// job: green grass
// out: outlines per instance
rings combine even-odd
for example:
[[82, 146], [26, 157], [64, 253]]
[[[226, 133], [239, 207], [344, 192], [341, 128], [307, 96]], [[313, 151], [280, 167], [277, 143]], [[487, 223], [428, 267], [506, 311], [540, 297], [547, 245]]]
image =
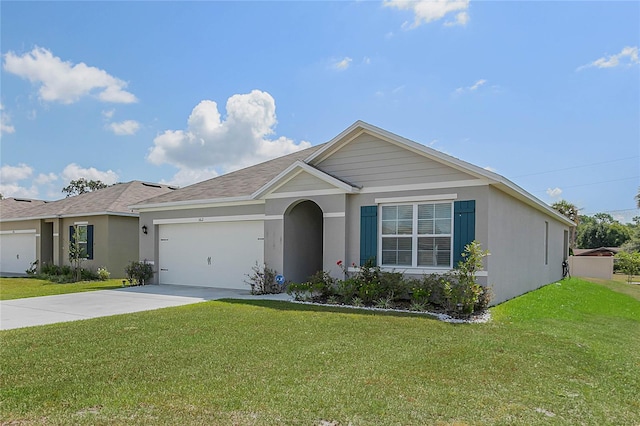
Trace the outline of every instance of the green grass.
[[122, 286], [122, 280], [116, 279], [101, 281], [86, 281], [74, 283], [59, 284], [44, 280], [32, 278], [0, 278], [0, 300], [7, 300], [23, 298], [54, 295], [89, 291], [110, 289]]
[[382, 314], [269, 301], [217, 301], [147, 312], [0, 332], [2, 369], [0, 379], [0, 421], [57, 424], [162, 424], [315, 425], [323, 420], [356, 425], [477, 425], [533, 425], [537, 424], [640, 425], [640, 296], [635, 298], [598, 284], [572, 279], [535, 291], [493, 308], [494, 320], [488, 324], [452, 325], [421, 316]]

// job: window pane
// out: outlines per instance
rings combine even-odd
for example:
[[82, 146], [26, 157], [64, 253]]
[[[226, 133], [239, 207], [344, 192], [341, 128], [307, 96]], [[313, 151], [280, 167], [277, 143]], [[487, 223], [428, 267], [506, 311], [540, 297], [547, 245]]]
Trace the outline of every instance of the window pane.
[[384, 251], [383, 249], [382, 256], [382, 263], [385, 265], [396, 265], [397, 263], [397, 252], [395, 251]]
[[423, 205], [418, 205], [418, 219], [430, 219], [434, 218], [434, 205], [432, 204], [421, 204]]
[[76, 237], [78, 242], [85, 242], [86, 244], [87, 238], [87, 227], [85, 226], [78, 226], [77, 229], [77, 235]]
[[398, 247], [398, 238], [383, 238], [382, 241], [382, 250], [385, 251], [389, 250], [396, 251]]
[[396, 220], [397, 218], [397, 206], [383, 206], [382, 209], [382, 220]]
[[411, 205], [400, 205], [402, 206], [397, 206], [398, 210], [398, 219], [410, 220], [411, 221], [413, 217], [413, 206]]
[[435, 230], [434, 234], [450, 234], [451, 232], [451, 220], [449, 219], [436, 219], [435, 222]]
[[401, 220], [403, 221], [398, 221], [398, 226], [397, 233], [400, 234], [412, 234], [412, 221], [408, 220]]
[[412, 262], [412, 252], [410, 251], [399, 251], [398, 254], [398, 258], [397, 265], [402, 265], [411, 266]]
[[449, 237], [422, 237], [418, 239], [418, 266], [435, 266], [450, 267], [451, 241]]
[[410, 238], [397, 238], [397, 244], [398, 250], [406, 250], [411, 251], [412, 249], [412, 239]]
[[382, 224], [382, 234], [385, 235], [392, 234], [396, 234], [397, 232], [397, 222], [395, 221], [384, 221], [383, 219]]
[[405, 265], [410, 266], [412, 263], [412, 238], [401, 238], [387, 237], [382, 239], [382, 263], [385, 265]]
[[421, 234], [434, 234], [434, 220], [419, 220], [418, 223], [418, 233]]
[[435, 217], [443, 219], [447, 218], [451, 218], [451, 204], [447, 203], [443, 204], [436, 204], [435, 207]]

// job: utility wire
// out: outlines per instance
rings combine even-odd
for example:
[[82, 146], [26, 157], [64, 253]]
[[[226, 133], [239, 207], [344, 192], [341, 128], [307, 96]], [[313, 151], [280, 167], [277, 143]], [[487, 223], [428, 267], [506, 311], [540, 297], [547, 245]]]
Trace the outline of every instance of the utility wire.
[[581, 168], [611, 163], [621, 161], [632, 159], [640, 158], [640, 156], [632, 156], [628, 157], [600, 162], [574, 166], [569, 167], [565, 168], [546, 171], [541, 172], [537, 172], [526, 174], [515, 176], [512, 178], [517, 178], [537, 175], [556, 172]]
[[[573, 188], [587, 186], [605, 183], [609, 183], [614, 182], [640, 178], [640, 176], [631, 176], [633, 177], [629, 177], [611, 180], [596, 182], [582, 184], [569, 186], [563, 186], [561, 189], [563, 190], [569, 188]], [[533, 193], [538, 193], [545, 192], [549, 189], [543, 189], [539, 190], [537, 190]]]

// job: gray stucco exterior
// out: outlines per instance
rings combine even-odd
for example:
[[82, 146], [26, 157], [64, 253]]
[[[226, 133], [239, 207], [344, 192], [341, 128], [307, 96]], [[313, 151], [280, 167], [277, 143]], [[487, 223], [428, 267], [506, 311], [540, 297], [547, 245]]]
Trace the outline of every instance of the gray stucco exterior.
[[[328, 143], [309, 151], [309, 155], [277, 159], [280, 170], [273, 170], [269, 162], [233, 173], [242, 184], [235, 195], [229, 188], [230, 180], [217, 178], [187, 187], [183, 200], [179, 189], [165, 198], [161, 196], [134, 207], [140, 211], [140, 223], [148, 226], [149, 234], [140, 236], [140, 259], [152, 260], [160, 272], [158, 228], [170, 223], [189, 222], [263, 220], [263, 257], [265, 265], [298, 282], [313, 268], [319, 267], [337, 277], [342, 277], [343, 271], [336, 263], [341, 260], [344, 265], [361, 264], [361, 207], [380, 209], [385, 206], [439, 203], [473, 202], [475, 227], [473, 238], [491, 252], [478, 278], [481, 283], [492, 287], [496, 304], [561, 278], [561, 264], [566, 253], [564, 234], [572, 223], [505, 178], [362, 122], [357, 122]], [[454, 266], [452, 261], [445, 267], [396, 266], [387, 268], [413, 275], [444, 272]], [[264, 176], [252, 186], [250, 181], [258, 170], [272, 174]], [[216, 179], [224, 186], [225, 197], [215, 197], [223, 190], [216, 187]], [[229, 240], [229, 250], [243, 251]], [[212, 278], [211, 286], [226, 286]], [[184, 271], [185, 285], [189, 280], [189, 271]], [[377, 237], [380, 244], [380, 228], [378, 224]], [[207, 191], [214, 195], [208, 198]]]

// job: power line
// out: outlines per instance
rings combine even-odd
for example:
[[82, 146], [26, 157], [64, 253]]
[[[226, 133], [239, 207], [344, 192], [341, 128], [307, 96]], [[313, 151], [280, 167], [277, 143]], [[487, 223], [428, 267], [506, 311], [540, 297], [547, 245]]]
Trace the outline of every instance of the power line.
[[[582, 184], [569, 186], [563, 186], [562, 190], [569, 188], [573, 188], [587, 186], [600, 184], [604, 183], [608, 183], [621, 181], [640, 178], [640, 176], [631, 176], [633, 177], [629, 177], [611, 180], [596, 182]], [[549, 189], [543, 189], [539, 190], [536, 190], [535, 193], [538, 193], [545, 192]]]
[[512, 178], [517, 178], [530, 176], [543, 174], [569, 170], [599, 165], [611, 163], [621, 161], [632, 159], [640, 158], [640, 156], [632, 156], [628, 157], [600, 162], [574, 166], [558, 169], [540, 172], [531, 173], [522, 175], [515, 176]]

